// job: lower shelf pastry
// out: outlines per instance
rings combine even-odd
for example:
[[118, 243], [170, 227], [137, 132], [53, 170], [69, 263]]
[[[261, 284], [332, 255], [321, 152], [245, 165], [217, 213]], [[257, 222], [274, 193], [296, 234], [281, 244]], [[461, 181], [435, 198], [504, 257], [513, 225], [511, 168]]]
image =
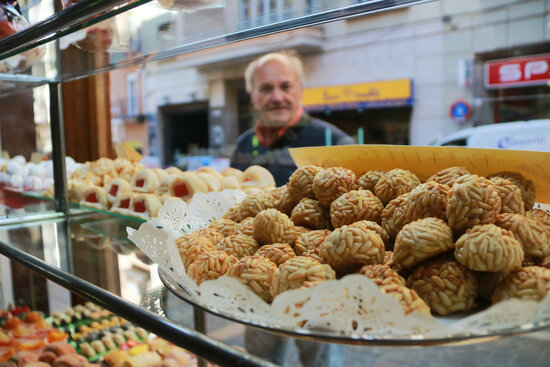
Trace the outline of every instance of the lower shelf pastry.
[[197, 361], [196, 357], [184, 349], [176, 346], [169, 342], [160, 338], [156, 337], [142, 344], [138, 344], [128, 348], [124, 348], [113, 350], [104, 356], [103, 361], [104, 365], [108, 367], [192, 367], [196, 366]]
[[60, 327], [55, 328], [43, 318], [41, 313], [29, 310], [28, 307], [19, 307], [1, 312], [0, 321], [0, 367], [129, 367], [133, 366], [164, 367], [195, 367], [197, 363], [196, 357], [187, 351], [163, 339], [155, 337], [140, 327], [136, 327], [123, 319], [88, 301], [85, 305], [77, 305], [62, 312], [56, 312], [46, 320]]

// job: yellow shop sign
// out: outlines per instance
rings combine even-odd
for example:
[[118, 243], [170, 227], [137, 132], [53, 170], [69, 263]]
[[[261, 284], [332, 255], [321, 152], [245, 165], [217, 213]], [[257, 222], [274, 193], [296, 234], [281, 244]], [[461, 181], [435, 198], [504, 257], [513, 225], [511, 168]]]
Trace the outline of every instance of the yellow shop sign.
[[412, 105], [413, 97], [413, 83], [411, 79], [399, 79], [397, 80], [382, 81], [336, 86], [332, 86], [309, 88], [304, 89], [302, 102], [305, 108], [309, 110], [340, 109], [368, 108], [390, 106], [408, 106]]

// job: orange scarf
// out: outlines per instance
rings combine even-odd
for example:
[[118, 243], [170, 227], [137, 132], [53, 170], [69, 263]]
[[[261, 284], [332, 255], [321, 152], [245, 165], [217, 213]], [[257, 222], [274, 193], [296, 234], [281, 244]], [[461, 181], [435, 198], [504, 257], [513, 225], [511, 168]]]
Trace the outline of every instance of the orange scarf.
[[302, 117], [304, 113], [303, 107], [300, 107], [295, 116], [284, 126], [279, 128], [277, 127], [264, 127], [256, 124], [255, 128], [255, 132], [258, 137], [259, 142], [265, 147], [269, 147], [281, 138], [282, 138], [288, 129], [298, 123]]

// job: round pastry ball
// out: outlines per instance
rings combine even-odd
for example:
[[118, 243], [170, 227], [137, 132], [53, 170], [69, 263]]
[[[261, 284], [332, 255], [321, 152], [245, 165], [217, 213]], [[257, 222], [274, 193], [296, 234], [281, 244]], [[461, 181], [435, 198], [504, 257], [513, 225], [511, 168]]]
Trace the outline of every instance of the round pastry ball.
[[230, 255], [232, 255], [239, 259], [244, 257], [253, 255], [260, 247], [256, 240], [248, 235], [242, 234], [235, 234], [224, 238], [218, 246], [218, 249], [224, 251]]
[[274, 297], [279, 294], [287, 290], [301, 288], [305, 282], [315, 282], [335, 279], [335, 272], [329, 265], [323, 264], [311, 258], [301, 256], [297, 256], [287, 261], [280, 266], [278, 274], [276, 274], [271, 287], [271, 292]]
[[426, 182], [435, 182], [446, 185], [452, 187], [458, 178], [465, 176], [470, 175], [470, 172], [464, 167], [454, 166], [441, 170], [429, 178]]
[[330, 208], [330, 216], [332, 224], [336, 228], [362, 220], [366, 220], [379, 223], [383, 206], [380, 200], [369, 190], [352, 190], [342, 195], [332, 202]]
[[407, 201], [407, 199], [410, 193], [406, 193], [397, 197], [389, 202], [385, 207], [381, 214], [381, 225], [388, 234], [391, 239], [395, 239], [398, 233], [401, 229], [406, 224], [407, 216], [407, 208], [409, 204]]
[[407, 195], [405, 206], [406, 206], [405, 223], [409, 223], [422, 218], [431, 217], [439, 218], [445, 220], [447, 219], [446, 213], [447, 199], [450, 189], [447, 185], [433, 181], [418, 185]]
[[377, 184], [379, 180], [386, 172], [381, 170], [373, 170], [365, 172], [363, 175], [361, 175], [358, 180], [359, 189], [362, 190], [368, 190], [374, 193], [374, 188], [376, 184]]
[[329, 209], [321, 205], [317, 200], [306, 198], [304, 198], [293, 208], [291, 218], [294, 224], [303, 226], [314, 229], [324, 229], [331, 228]]
[[532, 210], [535, 203], [536, 193], [535, 187], [533, 181], [526, 178], [520, 173], [507, 171], [503, 171], [490, 175], [486, 177], [490, 179], [494, 177], [499, 177], [504, 178], [510, 181], [515, 185], [519, 187], [522, 192], [522, 196], [524, 204], [525, 211]]
[[319, 247], [313, 248], [308, 250], [304, 252], [299, 256], [309, 257], [314, 259], [322, 263], [322, 260], [320, 254], [320, 245]]
[[312, 230], [306, 227], [298, 225], [295, 224], [295, 227], [297, 234], [298, 237], [301, 236], [301, 235], [309, 232], [312, 231]]
[[550, 269], [538, 266], [529, 266], [513, 271], [501, 282], [497, 286], [492, 297], [492, 302], [495, 303], [512, 298], [517, 298], [525, 300], [530, 300], [541, 301], [546, 295], [550, 289]]
[[255, 217], [259, 213], [264, 210], [272, 208], [273, 206], [272, 198], [270, 197], [269, 193], [262, 191], [253, 193], [246, 196], [242, 201], [239, 207], [239, 213], [243, 219], [249, 217]]
[[226, 275], [230, 272], [231, 268], [239, 260], [234, 256], [230, 255], [223, 251], [216, 251], [218, 250], [204, 253], [197, 256], [195, 260], [191, 263], [187, 269], [187, 275], [199, 285], [204, 281], [216, 279], [221, 276]]
[[495, 225], [511, 231], [522, 246], [526, 259], [540, 259], [550, 255], [550, 232], [539, 223], [520, 214], [500, 214], [497, 218]]
[[177, 248], [182, 260], [185, 269], [188, 269], [189, 265], [200, 255], [207, 252], [216, 250], [216, 248], [213, 244], [210, 239], [204, 236], [195, 233], [191, 233], [182, 236], [176, 239], [176, 244]]
[[354, 172], [348, 169], [340, 167], [333, 167], [324, 169], [316, 174], [312, 186], [315, 196], [321, 205], [328, 206], [341, 195], [347, 192], [358, 188], [357, 178]]
[[278, 271], [277, 266], [270, 260], [262, 256], [256, 255], [243, 257], [235, 264], [232, 267], [229, 275], [236, 278], [251, 289], [266, 302], [271, 302], [273, 298], [270, 289], [273, 281]]
[[544, 226], [549, 232], [550, 230], [550, 213], [544, 210], [540, 209], [533, 209], [525, 212], [525, 216], [536, 221], [540, 224]]
[[294, 243], [294, 249], [295, 253], [299, 256], [308, 251], [319, 247], [324, 241], [331, 232], [332, 231], [324, 229], [325, 230], [318, 230], [310, 231], [299, 236]]
[[288, 184], [283, 186], [276, 188], [269, 193], [272, 201], [273, 207], [274, 208], [285, 214], [290, 215], [293, 209], [297, 202], [297, 200], [291, 198], [289, 193]]
[[389, 236], [385, 229], [380, 226], [379, 224], [372, 221], [365, 220], [361, 220], [354, 223], [349, 226], [356, 227], [361, 227], [373, 231], [379, 235], [383, 241], [386, 249], [393, 248], [393, 246], [390, 242]]
[[521, 189], [515, 185], [509, 180], [499, 177], [494, 177], [489, 180], [493, 183], [501, 199], [501, 209], [500, 213], [507, 213], [524, 214], [525, 212], [524, 205], [522, 197]]
[[340, 274], [352, 273], [359, 267], [363, 265], [376, 264], [381, 264], [384, 259], [384, 244], [380, 236], [373, 231], [357, 226], [343, 226], [333, 231], [320, 246], [320, 256], [323, 263], [328, 264], [336, 271]]
[[289, 195], [293, 200], [298, 201], [304, 198], [316, 199], [312, 186], [315, 175], [323, 170], [323, 168], [318, 166], [309, 165], [301, 167], [294, 171], [289, 180], [288, 185], [288, 189]]
[[297, 239], [297, 233], [293, 222], [289, 219], [287, 215], [282, 213], [275, 209], [268, 209], [258, 213], [254, 219], [254, 226], [253, 237], [262, 244], [283, 243], [291, 244]]
[[398, 168], [390, 171], [383, 175], [375, 186], [374, 191], [375, 195], [385, 204], [399, 196], [410, 191], [421, 183], [417, 176], [410, 171]]
[[393, 282], [390, 282], [383, 285], [379, 286], [379, 288], [382, 292], [391, 296], [397, 300], [400, 304], [406, 314], [415, 313], [430, 315], [430, 308], [418, 294], [414, 290], [410, 289], [405, 286], [400, 285]]
[[244, 219], [235, 227], [235, 232], [245, 234], [249, 236], [253, 236], [254, 224], [253, 226], [254, 221], [254, 217], [248, 217]]
[[255, 255], [263, 256], [273, 262], [277, 267], [279, 266], [288, 260], [296, 256], [296, 255], [292, 248], [286, 243], [277, 243], [273, 244], [262, 246], [262, 247], [256, 251]]
[[430, 217], [440, 218], [446, 221], [446, 216], [447, 196], [450, 190], [448, 186], [432, 181], [417, 186], [413, 190], [390, 201], [381, 214], [382, 219], [381, 221], [383, 228], [387, 231], [391, 238], [395, 238], [404, 225], [423, 218]]
[[219, 243], [223, 240], [224, 236], [219, 232], [211, 228], [207, 227], [199, 229], [195, 233], [197, 234], [205, 237], [209, 239], [212, 243], [214, 247], [217, 247]]
[[239, 210], [240, 204], [234, 204], [222, 217], [222, 218], [231, 220], [238, 223], [242, 220], [242, 218]]
[[501, 209], [501, 200], [498, 192], [490, 181], [482, 177], [472, 175], [467, 177], [464, 181], [455, 183], [448, 194], [447, 201], [446, 214], [449, 226], [455, 231], [459, 233], [464, 231], [476, 225], [493, 223]]
[[460, 311], [467, 311], [474, 307], [478, 288], [477, 279], [472, 271], [455, 261], [449, 261], [442, 259], [435, 259], [417, 267], [409, 277], [407, 281], [407, 286], [416, 291], [421, 298], [428, 304], [431, 310], [438, 314], [443, 316]]
[[512, 232], [499, 227], [493, 224], [478, 225], [470, 229], [457, 240], [455, 244], [455, 256], [456, 260], [467, 267], [471, 270], [494, 272], [507, 272], [521, 267], [524, 258], [524, 254], [521, 245], [514, 237]]
[[381, 264], [376, 264], [372, 265], [366, 265], [362, 267], [359, 273], [371, 279], [379, 286], [385, 285], [390, 283], [394, 283], [402, 286], [406, 286], [406, 282], [404, 278], [400, 276], [397, 272], [390, 268], [389, 266]]
[[233, 234], [237, 231], [238, 225], [239, 224], [231, 220], [223, 218], [222, 218], [214, 220], [210, 224], [209, 222], [208, 228], [209, 228], [218, 232], [222, 234], [224, 237]]
[[396, 238], [393, 251], [393, 258], [396, 265], [401, 269], [408, 269], [412, 268], [423, 261], [454, 249], [453, 233], [451, 229], [443, 220], [437, 218], [430, 217], [421, 219], [405, 225]]

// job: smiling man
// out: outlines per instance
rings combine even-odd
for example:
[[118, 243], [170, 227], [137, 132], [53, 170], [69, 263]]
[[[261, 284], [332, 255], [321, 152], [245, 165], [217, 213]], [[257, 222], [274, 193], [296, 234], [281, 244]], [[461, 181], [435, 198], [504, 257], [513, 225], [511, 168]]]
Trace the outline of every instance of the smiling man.
[[272, 173], [278, 186], [285, 184], [296, 167], [289, 153], [287, 148], [296, 147], [350, 144], [355, 142], [342, 131], [329, 123], [309, 116], [304, 110], [301, 103], [303, 91], [303, 66], [301, 60], [289, 52], [276, 52], [267, 54], [251, 62], [245, 72], [245, 81], [247, 91], [250, 95], [255, 118], [255, 125], [240, 136], [231, 160], [233, 166], [240, 169], [244, 169], [253, 164], [264, 166]]

